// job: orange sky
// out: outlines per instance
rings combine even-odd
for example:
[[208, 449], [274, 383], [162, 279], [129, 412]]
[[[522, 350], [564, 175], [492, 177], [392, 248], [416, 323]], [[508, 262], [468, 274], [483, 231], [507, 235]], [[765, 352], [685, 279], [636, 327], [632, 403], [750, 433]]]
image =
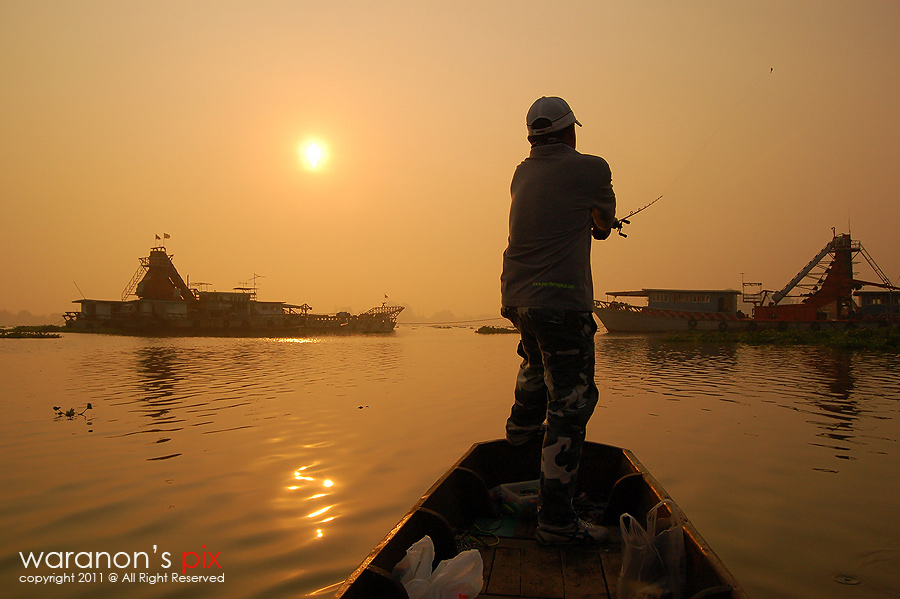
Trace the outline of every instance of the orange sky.
[[[461, 317], [497, 314], [501, 252], [505, 248], [509, 182], [514, 168], [528, 153], [523, 115], [541, 94], [567, 98], [581, 123], [577, 148], [609, 160], [622, 215], [665, 193], [661, 201], [634, 219], [625, 238], [594, 244], [594, 280], [598, 299], [605, 291], [647, 287], [740, 287], [741, 275], [778, 290], [829, 241], [832, 227], [852, 231], [896, 283], [900, 272], [900, 210], [896, 197], [900, 184], [900, 2], [886, 1], [656, 2], [173, 2], [4, 0], [0, 5], [0, 191], [2, 202], [0, 310], [61, 314], [82, 291], [91, 299], [117, 299], [157, 235], [168, 233], [167, 247], [182, 274], [225, 291], [261, 274], [259, 298], [311, 304], [316, 311], [362, 311], [389, 298], [426, 317], [446, 309]], [[297, 147], [308, 139], [318, 139], [327, 150], [319, 169], [303, 168]]]

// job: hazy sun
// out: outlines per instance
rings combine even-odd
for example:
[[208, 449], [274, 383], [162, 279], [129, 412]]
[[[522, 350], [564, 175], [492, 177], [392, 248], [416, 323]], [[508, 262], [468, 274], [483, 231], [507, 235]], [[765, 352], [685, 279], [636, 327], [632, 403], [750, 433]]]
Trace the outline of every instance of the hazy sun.
[[315, 169], [319, 165], [324, 153], [320, 145], [316, 143], [307, 143], [302, 151], [304, 157], [309, 167]]

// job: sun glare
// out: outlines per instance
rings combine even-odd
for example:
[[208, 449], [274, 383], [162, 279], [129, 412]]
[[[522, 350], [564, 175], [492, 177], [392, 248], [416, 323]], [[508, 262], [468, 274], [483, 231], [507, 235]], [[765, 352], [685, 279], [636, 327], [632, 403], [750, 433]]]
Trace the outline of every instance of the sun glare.
[[320, 145], [316, 143], [307, 143], [303, 149], [302, 152], [309, 167], [313, 169], [317, 168], [324, 154], [324, 153]]

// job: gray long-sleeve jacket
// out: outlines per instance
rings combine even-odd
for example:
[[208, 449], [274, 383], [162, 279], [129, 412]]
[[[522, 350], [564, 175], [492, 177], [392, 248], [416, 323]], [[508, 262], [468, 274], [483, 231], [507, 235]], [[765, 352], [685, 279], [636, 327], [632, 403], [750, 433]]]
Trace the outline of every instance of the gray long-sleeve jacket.
[[563, 143], [532, 147], [529, 157], [518, 166], [512, 180], [508, 246], [503, 255], [503, 271], [501, 277], [501, 302], [506, 307], [539, 307], [566, 310], [593, 311], [593, 286], [590, 261], [592, 210], [598, 209], [608, 223], [615, 217], [615, 197], [611, 182], [611, 171], [606, 161], [599, 157], [580, 153]]

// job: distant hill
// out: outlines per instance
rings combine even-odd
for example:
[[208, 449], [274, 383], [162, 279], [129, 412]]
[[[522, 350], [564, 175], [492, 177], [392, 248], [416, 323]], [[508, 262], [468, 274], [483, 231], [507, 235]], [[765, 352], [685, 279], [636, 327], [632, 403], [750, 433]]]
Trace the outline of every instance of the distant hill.
[[0, 326], [16, 326], [31, 325], [54, 324], [63, 324], [62, 314], [35, 315], [25, 309], [17, 313], [13, 313], [7, 310], [0, 310]]

